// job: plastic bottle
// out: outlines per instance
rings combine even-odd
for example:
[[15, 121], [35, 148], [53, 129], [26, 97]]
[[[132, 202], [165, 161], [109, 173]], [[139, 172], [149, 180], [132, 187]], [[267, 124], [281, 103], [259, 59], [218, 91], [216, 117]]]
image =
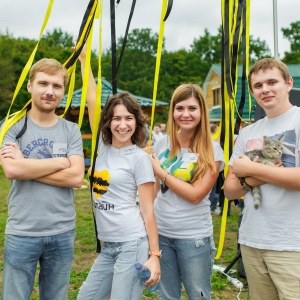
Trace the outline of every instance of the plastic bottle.
[[139, 263], [136, 263], [135, 267], [138, 272], [138, 276], [141, 281], [145, 286], [145, 287], [149, 292], [153, 294], [154, 293], [158, 290], [159, 286], [159, 284], [158, 283], [154, 285], [151, 286], [145, 285], [145, 282], [150, 278], [151, 274], [150, 270], [145, 266]]

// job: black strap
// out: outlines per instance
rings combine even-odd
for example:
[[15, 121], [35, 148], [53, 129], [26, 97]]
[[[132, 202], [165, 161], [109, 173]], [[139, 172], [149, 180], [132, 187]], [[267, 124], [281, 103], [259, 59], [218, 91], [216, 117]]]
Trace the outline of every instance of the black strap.
[[95, 1], [98, 1], [96, 0], [90, 0], [83, 18], [79, 31], [78, 37], [77, 39], [79, 40], [83, 32], [83, 30], [85, 26], [89, 19], [89, 21], [88, 26], [84, 36], [83, 41], [80, 47], [76, 48], [76, 49], [72, 54], [70, 59], [65, 65], [65, 66], [67, 69], [71, 67], [76, 61], [80, 54], [85, 44], [93, 24], [95, 12], [94, 13], [92, 18], [89, 18], [90, 13]]
[[120, 55], [116, 69], [116, 73], [117, 75], [120, 66], [125, 49], [125, 48], [127, 41], [130, 25], [132, 18], [136, 2], [136, 0], [133, 0], [130, 13], [128, 20], [127, 25], [123, 42]]
[[[115, 9], [114, 0], [111, 0], [111, 28], [112, 50], [112, 88], [113, 94], [117, 94], [117, 75], [122, 59], [127, 41], [129, 29], [133, 14], [136, 2], [136, 0], [133, 0], [129, 17], [127, 24], [126, 30], [120, 55], [117, 66], [116, 63], [116, 49], [115, 26]], [[98, 148], [103, 120], [103, 112], [104, 112], [109, 101], [106, 101], [106, 104], [102, 111], [100, 122], [97, 133], [96, 138], [95, 148], [93, 150], [93, 155], [94, 159], [93, 159], [90, 177], [90, 190], [92, 202], [93, 205], [93, 186], [95, 166], [96, 161], [98, 152]], [[101, 252], [101, 243], [98, 238], [98, 234], [96, 221], [94, 211], [94, 204], [92, 207], [93, 211], [93, 215], [97, 246], [96, 248], [96, 252], [99, 253]]]
[[[98, 232], [97, 227], [94, 210], [93, 191], [94, 176], [95, 166], [98, 150], [99, 141], [100, 137], [100, 127], [102, 127], [99, 124], [96, 140], [95, 147], [93, 150], [93, 155], [94, 159], [93, 159], [90, 177], [90, 189], [92, 205], [93, 216], [94, 224], [96, 239], [96, 252], [99, 253], [101, 252], [101, 244], [99, 239], [98, 238]], [[100, 123], [101, 125], [102, 121], [100, 121]]]
[[243, 54], [244, 54], [242, 58], [243, 60], [243, 66], [241, 84], [241, 89], [242, 87], [241, 94], [240, 103], [239, 105], [238, 112], [234, 129], [234, 133], [237, 134], [239, 133], [240, 125], [245, 103], [246, 101], [246, 88], [247, 84], [246, 63], [246, 54], [245, 56], [246, 50], [246, 20], [246, 5], [245, 0], [243, 0], [243, 15], [244, 13], [243, 22], [242, 43], [242, 48]]
[[18, 139], [22, 137], [26, 131], [27, 129], [27, 114], [26, 112], [24, 124], [20, 132], [17, 134], [16, 139]]
[[111, 0], [110, 3], [111, 31], [111, 39], [112, 59], [112, 88], [113, 94], [116, 94], [117, 92], [117, 72], [116, 65], [117, 67], [116, 60], [116, 38], [115, 19], [115, 5], [114, 0]]
[[173, 0], [169, 0], [168, 3], [166, 14], [163, 20], [165, 22], [167, 19], [171, 11], [173, 4]]

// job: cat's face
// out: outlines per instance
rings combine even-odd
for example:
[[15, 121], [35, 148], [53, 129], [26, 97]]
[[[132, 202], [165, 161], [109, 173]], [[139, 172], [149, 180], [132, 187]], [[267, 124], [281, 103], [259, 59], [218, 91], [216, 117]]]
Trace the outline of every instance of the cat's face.
[[263, 142], [263, 149], [264, 155], [266, 158], [270, 158], [279, 160], [280, 159], [283, 152], [283, 136], [279, 137], [278, 139], [274, 139], [272, 140], [265, 136], [264, 135]]

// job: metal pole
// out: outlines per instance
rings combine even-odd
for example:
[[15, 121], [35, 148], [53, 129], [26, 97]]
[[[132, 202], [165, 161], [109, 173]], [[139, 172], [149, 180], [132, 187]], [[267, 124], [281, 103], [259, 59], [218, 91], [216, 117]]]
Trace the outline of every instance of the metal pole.
[[277, 0], [273, 0], [273, 22], [274, 40], [274, 58], [276, 59], [280, 58], [278, 56], [278, 28], [277, 11]]

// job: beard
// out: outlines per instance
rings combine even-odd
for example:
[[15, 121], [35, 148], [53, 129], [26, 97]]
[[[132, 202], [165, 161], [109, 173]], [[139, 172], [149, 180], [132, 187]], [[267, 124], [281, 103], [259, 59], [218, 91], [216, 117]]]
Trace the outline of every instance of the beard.
[[[58, 104], [54, 101], [46, 99], [44, 99], [44, 100], [36, 102], [34, 104], [37, 110], [42, 113], [49, 113], [53, 112], [57, 108]], [[48, 101], [47, 105], [45, 102], [47, 102]], [[51, 101], [50, 103], [49, 105], [49, 101]]]

